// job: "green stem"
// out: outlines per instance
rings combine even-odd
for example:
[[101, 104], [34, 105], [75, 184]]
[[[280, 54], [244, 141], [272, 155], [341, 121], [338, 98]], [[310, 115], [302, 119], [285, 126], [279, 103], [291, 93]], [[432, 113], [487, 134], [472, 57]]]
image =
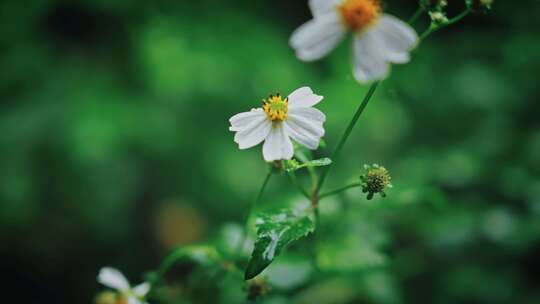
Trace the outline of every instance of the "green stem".
[[452, 17], [446, 25], [446, 26], [451, 25], [460, 21], [470, 13], [471, 13], [472, 10], [469, 6], [468, 8], [464, 10], [461, 14], [458, 15], [453, 18]]
[[445, 23], [441, 25], [436, 25], [438, 24], [431, 23], [430, 27], [423, 33], [420, 35], [419, 40], [422, 41], [430, 35], [435, 32], [443, 28], [454, 24], [460, 21], [468, 15], [472, 10], [471, 8], [467, 8], [461, 13], [453, 18], [450, 19]]
[[[308, 195], [308, 199], [310, 199], [313, 208], [315, 213], [317, 224], [319, 223], [319, 219], [318, 204], [319, 199], [317, 187], [319, 179], [319, 178], [316, 171], [314, 167], [308, 166], [307, 169], [310, 175], [311, 179], [311, 195]], [[308, 162], [308, 158], [305, 154], [301, 153], [298, 153], [297, 156], [303, 163]]]
[[270, 179], [272, 175], [272, 169], [270, 169], [266, 176], [254, 202], [251, 204], [248, 212], [246, 216], [246, 220], [245, 235], [247, 235], [249, 226], [248, 222], [251, 215], [255, 208], [259, 203], [267, 186]]
[[409, 19], [408, 23], [411, 24], [415, 23], [418, 19], [424, 12], [424, 8], [420, 6], [415, 12], [413, 16]]
[[273, 169], [271, 167], [268, 173], [267, 173], [255, 200], [250, 206], [248, 211], [245, 217], [245, 222], [243, 238], [242, 239], [240, 243], [239, 241], [237, 252], [240, 253], [247, 239], [249, 232], [249, 220], [255, 208], [259, 203], [267, 186], [270, 179], [273, 173]]
[[419, 40], [422, 41], [430, 35], [439, 29], [441, 28], [437, 26], [432, 23], [429, 28], [420, 35]]
[[175, 250], [167, 256], [160, 265], [157, 273], [159, 274], [159, 280], [163, 279], [168, 270], [172, 267], [179, 258], [183, 256], [183, 253], [179, 253], [179, 250]]
[[289, 172], [288, 175], [290, 179], [293, 184], [307, 199], [310, 199], [310, 195], [309, 194], [302, 186], [299, 182], [296, 176], [295, 172]]
[[[344, 133], [335, 149], [331, 155], [332, 163], [328, 166], [323, 171], [318, 182], [316, 189], [317, 192], [320, 192], [328, 174], [330, 170], [342, 149], [348, 138], [350, 134], [354, 128], [359, 118], [365, 109], [371, 98], [375, 92], [377, 88], [381, 81], [376, 81], [378, 82], [373, 83], [369, 89], [362, 102], [358, 108]], [[471, 8], [467, 8], [467, 9], [455, 17], [451, 19], [443, 26], [437, 26], [432, 23], [428, 29], [421, 35], [419, 39], [421, 41], [428, 37], [429, 35], [443, 27], [451, 25], [461, 20], [465, 17], [471, 12]], [[419, 17], [416, 17], [417, 13], [419, 14], [424, 10], [419, 9], [420, 13], [416, 12], [412, 19], [411, 17], [411, 22], [413, 22]]]
[[361, 187], [362, 185], [362, 183], [360, 182], [356, 182], [331, 191], [329, 191], [320, 195], [320, 199], [330, 196], [338, 194], [351, 188]]
[[371, 85], [361, 104], [360, 104], [353, 117], [346, 129], [334, 151], [331, 153], [332, 164], [326, 166], [321, 175], [315, 190], [319, 193], [330, 170], [349, 137], [357, 122], [363, 112], [374, 94], [377, 88], [381, 81], [377, 81]]

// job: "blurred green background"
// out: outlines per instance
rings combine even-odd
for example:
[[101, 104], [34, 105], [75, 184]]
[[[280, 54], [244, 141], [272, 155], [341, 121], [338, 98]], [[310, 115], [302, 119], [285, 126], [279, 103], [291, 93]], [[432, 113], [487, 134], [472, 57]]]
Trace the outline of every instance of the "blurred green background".
[[[305, 1], [27, 1], [5, 0], [0, 3], [0, 241], [1, 273], [8, 282], [2, 289], [22, 303], [89, 303], [101, 288], [94, 279], [101, 265], [117, 266], [134, 282], [140, 281], [144, 272], [153, 269], [174, 245], [199, 243], [215, 237], [225, 223], [240, 223], [266, 172], [259, 147], [239, 152], [228, 129], [228, 117], [257, 106], [268, 93], [287, 93], [306, 84], [326, 98], [318, 107], [328, 115], [326, 142], [333, 147], [367, 88], [356, 83], [351, 74], [350, 43], [345, 43], [323, 61], [307, 64], [297, 60], [287, 42], [292, 31], [311, 17]], [[265, 300], [269, 303], [540, 303], [540, 129], [537, 74], [540, 70], [540, 42], [539, 1], [497, 1], [490, 15], [475, 15], [430, 37], [415, 53], [411, 64], [394, 67], [391, 77], [378, 90], [328, 179], [327, 190], [358, 178], [364, 163], [381, 163], [392, 172], [394, 187], [387, 198], [367, 201], [359, 189], [321, 203], [325, 242], [319, 245], [317, 262], [324, 271], [324, 276], [301, 278], [285, 287], [276, 283]], [[272, 180], [263, 202], [265, 209], [301, 199], [283, 176]], [[414, 1], [386, 0], [386, 11], [405, 20], [418, 8]], [[414, 26], [421, 32], [427, 25], [426, 16]], [[451, 1], [451, 13], [461, 6]]]

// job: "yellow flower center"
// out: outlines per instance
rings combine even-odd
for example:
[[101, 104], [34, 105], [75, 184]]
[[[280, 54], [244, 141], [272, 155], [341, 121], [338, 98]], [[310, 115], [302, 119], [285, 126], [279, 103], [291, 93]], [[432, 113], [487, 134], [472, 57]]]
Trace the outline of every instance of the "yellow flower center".
[[354, 31], [363, 29], [372, 24], [377, 20], [380, 15], [382, 11], [380, 4], [378, 0], [345, 0], [344, 3], [339, 6], [338, 9], [342, 16], [344, 22], [350, 29]]
[[288, 98], [282, 98], [279, 93], [276, 95], [270, 95], [268, 99], [264, 100], [262, 107], [268, 117], [272, 121], [283, 121], [287, 118], [288, 106]]

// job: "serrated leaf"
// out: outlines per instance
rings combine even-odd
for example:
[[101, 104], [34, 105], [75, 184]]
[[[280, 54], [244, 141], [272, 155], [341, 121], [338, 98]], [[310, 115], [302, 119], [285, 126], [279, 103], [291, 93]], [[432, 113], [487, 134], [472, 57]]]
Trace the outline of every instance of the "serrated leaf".
[[312, 214], [300, 213], [289, 210], [283, 210], [275, 213], [264, 213], [257, 217], [256, 225], [257, 229], [257, 237], [254, 250], [245, 272], [245, 280], [251, 279], [263, 271], [280, 254], [283, 249], [291, 243], [313, 232], [315, 228], [315, 223], [312, 218]]

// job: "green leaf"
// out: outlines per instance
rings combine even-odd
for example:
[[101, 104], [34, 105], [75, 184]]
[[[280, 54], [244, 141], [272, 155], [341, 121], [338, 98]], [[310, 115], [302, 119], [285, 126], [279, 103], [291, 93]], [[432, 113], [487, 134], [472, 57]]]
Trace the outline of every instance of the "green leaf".
[[245, 273], [245, 280], [253, 278], [264, 270], [281, 252], [289, 244], [311, 233], [315, 230], [315, 224], [311, 213], [302, 212], [300, 213], [289, 210], [283, 210], [275, 213], [265, 213], [258, 216], [256, 221], [257, 231], [257, 239], [255, 243], [255, 247]]
[[329, 158], [320, 158], [322, 159], [313, 160], [306, 162], [305, 165], [309, 167], [318, 167], [330, 165], [332, 162], [333, 161]]
[[299, 163], [296, 159], [288, 160], [284, 161], [284, 167], [287, 172], [292, 172], [298, 170], [302, 168], [311, 167], [318, 167], [330, 165], [333, 161], [329, 158], [320, 158], [322, 159], [310, 160], [303, 163]]

